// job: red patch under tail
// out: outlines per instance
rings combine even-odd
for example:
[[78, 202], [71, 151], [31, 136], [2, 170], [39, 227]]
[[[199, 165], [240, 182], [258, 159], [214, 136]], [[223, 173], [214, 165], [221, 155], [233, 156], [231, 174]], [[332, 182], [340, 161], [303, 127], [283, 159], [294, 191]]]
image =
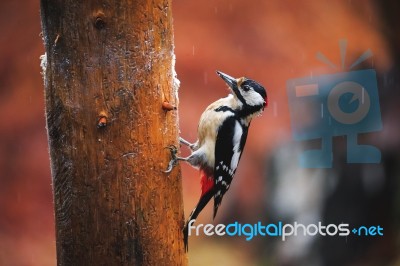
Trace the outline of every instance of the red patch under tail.
[[212, 189], [214, 185], [214, 181], [212, 177], [207, 176], [207, 175], [204, 171], [200, 170], [201, 184], [201, 197], [206, 193]]

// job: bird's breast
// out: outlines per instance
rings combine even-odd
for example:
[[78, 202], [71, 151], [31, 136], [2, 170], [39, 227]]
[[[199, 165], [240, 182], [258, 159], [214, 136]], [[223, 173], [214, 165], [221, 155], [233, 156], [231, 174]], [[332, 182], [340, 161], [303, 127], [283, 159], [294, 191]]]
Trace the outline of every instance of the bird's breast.
[[215, 160], [215, 148], [218, 131], [219, 128], [227, 118], [234, 115], [234, 113], [228, 109], [221, 111], [216, 111], [220, 105], [214, 103], [209, 106], [203, 113], [200, 119], [198, 127], [198, 139], [199, 149], [205, 155], [205, 160], [209, 167], [214, 168]]

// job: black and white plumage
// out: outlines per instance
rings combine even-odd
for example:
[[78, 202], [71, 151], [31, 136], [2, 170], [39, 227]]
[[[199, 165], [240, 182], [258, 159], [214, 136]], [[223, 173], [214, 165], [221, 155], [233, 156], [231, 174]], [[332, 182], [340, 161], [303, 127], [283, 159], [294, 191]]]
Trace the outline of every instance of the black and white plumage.
[[218, 100], [208, 106], [201, 116], [198, 127], [198, 139], [196, 143], [192, 144], [181, 138], [180, 142], [188, 146], [192, 151], [191, 155], [185, 158], [175, 157], [176, 149], [172, 153], [173, 159], [171, 160], [170, 165], [166, 172], [171, 171], [177, 160], [182, 160], [187, 162], [200, 170], [202, 190], [200, 198], [198, 203], [190, 215], [184, 229], [184, 236], [185, 246], [187, 250], [188, 232], [188, 224], [191, 220], [196, 219], [198, 215], [210, 200], [214, 196], [214, 219], [222, 201], [224, 194], [228, 191], [234, 176], [246, 142], [249, 127], [252, 118], [260, 114], [268, 104], [266, 91], [263, 86], [253, 80], [244, 77], [236, 79], [224, 73], [217, 71], [217, 73], [228, 85], [232, 93], [226, 97]]
[[240, 124], [236, 116], [229, 116], [224, 122], [218, 130], [217, 139], [215, 147], [215, 155], [214, 180], [214, 187], [215, 191], [214, 198], [214, 217], [215, 217], [224, 195], [229, 188], [235, 173], [247, 138], [248, 126]]

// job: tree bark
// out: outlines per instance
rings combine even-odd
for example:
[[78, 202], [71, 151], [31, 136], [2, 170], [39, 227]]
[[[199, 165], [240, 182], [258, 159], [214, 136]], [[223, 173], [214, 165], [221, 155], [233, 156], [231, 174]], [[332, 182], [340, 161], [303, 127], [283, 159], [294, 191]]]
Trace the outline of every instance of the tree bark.
[[171, 111], [161, 108], [165, 100], [177, 107], [177, 82], [174, 69], [173, 36], [171, 9], [171, 0], [149, 0], [139, 1], [119, 0], [87, 1], [69, 0], [41, 0], [42, 27], [46, 53], [42, 60], [45, 88], [46, 115], [51, 161], [55, 210], [57, 265], [187, 265], [187, 260], [184, 251], [182, 229], [184, 220], [180, 168], [174, 169], [170, 175], [162, 173], [167, 167], [171, 155], [165, 147], [178, 142], [178, 119], [176, 110]]

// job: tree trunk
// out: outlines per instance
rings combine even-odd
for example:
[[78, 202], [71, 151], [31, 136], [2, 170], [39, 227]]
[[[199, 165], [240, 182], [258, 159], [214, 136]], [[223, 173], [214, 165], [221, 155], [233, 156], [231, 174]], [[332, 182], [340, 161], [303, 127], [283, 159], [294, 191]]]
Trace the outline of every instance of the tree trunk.
[[178, 142], [177, 111], [162, 107], [165, 100], [176, 107], [178, 83], [175, 78], [173, 46], [173, 34], [171, 10], [171, 0], [136, 1], [122, 0], [86, 1], [70, 0], [41, 0], [42, 27], [46, 53], [42, 60], [45, 85], [46, 113], [52, 172], [55, 210], [57, 257], [58, 265], [186, 265], [187, 261], [184, 253], [182, 229], [184, 220], [181, 181], [179, 167], [168, 174], [161, 172], [166, 169], [171, 155], [165, 147]]

